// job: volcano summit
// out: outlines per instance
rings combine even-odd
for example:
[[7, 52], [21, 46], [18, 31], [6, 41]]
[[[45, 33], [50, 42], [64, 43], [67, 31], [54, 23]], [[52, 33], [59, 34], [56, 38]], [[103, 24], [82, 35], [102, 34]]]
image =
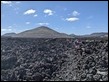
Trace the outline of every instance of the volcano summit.
[[70, 38], [72, 37], [68, 35], [63, 33], [60, 33], [45, 26], [40, 26], [40, 27], [33, 29], [22, 32], [15, 35], [12, 37], [16, 37], [29, 38]]

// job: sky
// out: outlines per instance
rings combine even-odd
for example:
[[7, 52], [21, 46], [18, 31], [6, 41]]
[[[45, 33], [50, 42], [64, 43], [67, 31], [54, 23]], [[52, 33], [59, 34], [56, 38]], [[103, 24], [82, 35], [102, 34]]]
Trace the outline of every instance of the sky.
[[12, 32], [19, 33], [23, 31], [36, 28], [40, 26], [46, 26], [54, 30], [62, 33], [71, 34], [81, 35], [88, 34], [96, 32], [108, 32], [108, 1], [1, 1], [1, 35], [3, 34]]

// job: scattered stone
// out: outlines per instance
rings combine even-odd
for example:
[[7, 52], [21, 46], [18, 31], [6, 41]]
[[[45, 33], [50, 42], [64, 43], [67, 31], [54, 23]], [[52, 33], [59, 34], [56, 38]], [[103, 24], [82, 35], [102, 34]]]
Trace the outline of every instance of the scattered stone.
[[38, 39], [28, 38], [1, 38], [1, 81], [108, 81], [108, 40], [102, 39], [98, 39], [98, 38], [94, 40], [84, 38], [78, 39], [73, 39], [69, 38], [69, 39], [64, 38], [60, 39], [62, 38], [49, 39], [51, 38], [46, 39], [42, 38]]

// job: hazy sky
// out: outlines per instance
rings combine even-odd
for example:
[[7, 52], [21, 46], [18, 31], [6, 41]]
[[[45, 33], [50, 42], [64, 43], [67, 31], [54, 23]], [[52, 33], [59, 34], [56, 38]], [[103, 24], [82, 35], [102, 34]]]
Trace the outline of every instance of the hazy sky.
[[108, 2], [106, 1], [2, 1], [1, 4], [1, 34], [12, 32], [14, 32], [18, 33], [28, 29], [32, 29], [43, 25], [43, 26], [47, 26], [59, 32], [70, 34], [74, 33], [75, 34], [81, 35], [82, 34], [89, 34], [95, 32], [108, 32]]

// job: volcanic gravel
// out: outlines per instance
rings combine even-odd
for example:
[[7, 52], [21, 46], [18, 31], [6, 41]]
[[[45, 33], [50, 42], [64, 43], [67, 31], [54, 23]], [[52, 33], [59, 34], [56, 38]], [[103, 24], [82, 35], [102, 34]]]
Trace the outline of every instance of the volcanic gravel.
[[68, 38], [70, 39], [64, 38], [52, 39], [48, 38], [48, 39], [41, 38], [37, 39], [27, 38], [1, 38], [1, 81], [108, 81], [108, 40], [104, 39], [78, 39]]

